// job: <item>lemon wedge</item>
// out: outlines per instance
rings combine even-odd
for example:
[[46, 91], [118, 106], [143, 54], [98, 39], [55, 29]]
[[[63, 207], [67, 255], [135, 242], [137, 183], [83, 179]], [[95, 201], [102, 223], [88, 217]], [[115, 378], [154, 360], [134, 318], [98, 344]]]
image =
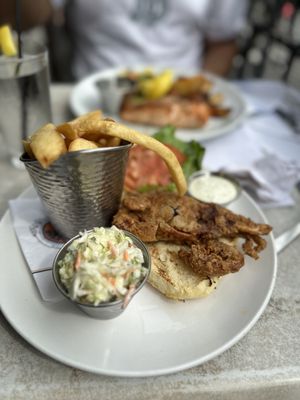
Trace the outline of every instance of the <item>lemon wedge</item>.
[[0, 47], [3, 54], [7, 56], [14, 56], [17, 54], [17, 50], [15, 45], [10, 27], [8, 25], [4, 25], [0, 27]]
[[139, 82], [138, 86], [139, 90], [144, 98], [149, 99], [157, 99], [163, 97], [171, 88], [173, 84], [173, 70], [168, 69], [152, 78], [144, 79]]

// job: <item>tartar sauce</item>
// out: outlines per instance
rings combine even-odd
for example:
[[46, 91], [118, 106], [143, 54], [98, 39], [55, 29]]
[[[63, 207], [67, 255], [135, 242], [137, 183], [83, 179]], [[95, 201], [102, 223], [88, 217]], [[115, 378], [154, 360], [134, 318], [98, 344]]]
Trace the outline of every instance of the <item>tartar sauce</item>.
[[235, 198], [237, 194], [237, 189], [234, 184], [229, 180], [225, 178], [207, 173], [196, 177], [192, 179], [189, 185], [189, 191], [190, 195], [196, 198], [201, 201], [207, 202], [211, 202], [219, 204], [224, 204], [229, 202]]

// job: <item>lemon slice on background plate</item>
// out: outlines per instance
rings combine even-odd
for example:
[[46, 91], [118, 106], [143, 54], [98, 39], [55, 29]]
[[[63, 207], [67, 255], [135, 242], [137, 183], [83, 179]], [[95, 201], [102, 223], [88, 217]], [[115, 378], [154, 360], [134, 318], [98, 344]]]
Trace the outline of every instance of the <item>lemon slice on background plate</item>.
[[12, 32], [9, 26], [10, 25], [4, 25], [0, 27], [0, 44], [1, 52], [6, 56], [13, 56], [17, 55], [17, 50], [13, 37]]
[[148, 79], [144, 79], [139, 82], [138, 86], [139, 90], [143, 96], [147, 99], [157, 99], [164, 96], [172, 88], [174, 78], [174, 74], [172, 70], [168, 69], [155, 76]]

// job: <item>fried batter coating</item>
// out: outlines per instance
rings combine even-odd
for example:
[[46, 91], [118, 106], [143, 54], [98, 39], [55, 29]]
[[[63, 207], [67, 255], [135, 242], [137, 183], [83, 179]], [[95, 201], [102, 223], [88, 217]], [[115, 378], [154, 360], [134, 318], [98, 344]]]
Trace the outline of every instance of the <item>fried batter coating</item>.
[[204, 203], [188, 196], [178, 196], [177, 194], [164, 191], [154, 191], [147, 193], [128, 193], [125, 197], [122, 205], [119, 211], [114, 218], [113, 223], [120, 228], [128, 230], [139, 237], [146, 242], [153, 242], [161, 240], [182, 244], [190, 244], [197, 243], [201, 240], [218, 239], [226, 238], [231, 240], [237, 238], [244, 238], [245, 242], [243, 246], [245, 253], [254, 258], [258, 258], [258, 253], [265, 248], [266, 241], [260, 237], [269, 233], [272, 229], [270, 225], [256, 223], [250, 219], [241, 215], [236, 214], [225, 208], [212, 203]]
[[229, 244], [224, 243], [218, 240], [210, 239], [193, 244], [187, 249], [181, 249], [178, 253], [179, 257], [185, 261], [197, 273], [204, 278], [210, 276], [216, 276], [220, 277], [229, 273], [237, 272], [244, 264], [244, 257], [237, 248]]

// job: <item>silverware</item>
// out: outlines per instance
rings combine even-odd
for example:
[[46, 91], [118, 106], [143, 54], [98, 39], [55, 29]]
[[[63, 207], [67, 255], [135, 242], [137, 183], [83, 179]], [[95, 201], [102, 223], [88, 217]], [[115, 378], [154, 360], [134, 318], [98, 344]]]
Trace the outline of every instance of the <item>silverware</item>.
[[284, 109], [278, 108], [279, 109], [275, 109], [275, 113], [279, 116], [291, 127], [292, 127], [295, 133], [300, 133], [300, 120], [299, 115], [293, 112], [290, 112]]
[[275, 114], [278, 116], [293, 129], [294, 133], [299, 134], [300, 134], [300, 118], [298, 114], [294, 112], [286, 110], [287, 109], [281, 108], [274, 108], [276, 109], [262, 110], [258, 110], [251, 112], [248, 116], [249, 118], [253, 118], [258, 116], [271, 114]]
[[275, 245], [277, 253], [279, 253], [288, 245], [299, 236], [300, 232], [300, 222], [297, 223], [297, 224], [288, 230], [283, 233], [275, 239]]

